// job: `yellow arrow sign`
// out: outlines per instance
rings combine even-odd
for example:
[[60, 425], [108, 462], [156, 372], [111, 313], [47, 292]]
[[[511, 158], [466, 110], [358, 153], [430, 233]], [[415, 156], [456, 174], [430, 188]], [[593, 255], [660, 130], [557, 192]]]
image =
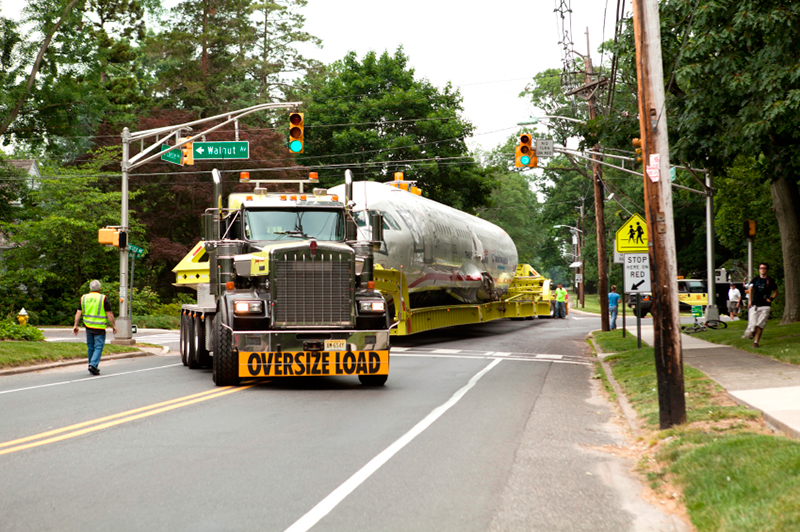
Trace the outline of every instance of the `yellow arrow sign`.
[[642, 253], [648, 251], [648, 241], [647, 224], [644, 218], [638, 214], [634, 214], [616, 231], [616, 251], [619, 253]]

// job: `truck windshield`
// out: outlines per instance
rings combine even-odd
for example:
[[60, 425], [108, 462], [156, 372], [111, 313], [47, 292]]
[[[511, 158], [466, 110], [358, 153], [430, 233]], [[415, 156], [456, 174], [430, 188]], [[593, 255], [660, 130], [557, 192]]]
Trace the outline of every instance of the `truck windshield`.
[[315, 209], [311, 210], [293, 209], [284, 209], [280, 210], [247, 210], [245, 214], [245, 235], [248, 240], [268, 241], [313, 238], [324, 241], [342, 241], [344, 237], [344, 227], [342, 213], [337, 210], [329, 210]]

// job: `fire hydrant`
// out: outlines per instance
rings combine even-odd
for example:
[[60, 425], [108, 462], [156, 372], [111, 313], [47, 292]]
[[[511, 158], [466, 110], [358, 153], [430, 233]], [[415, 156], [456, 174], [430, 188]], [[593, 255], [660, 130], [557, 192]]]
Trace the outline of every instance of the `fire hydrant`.
[[26, 326], [29, 318], [28, 319], [28, 314], [24, 308], [22, 308], [18, 315], [18, 321], [20, 325], [25, 326]]

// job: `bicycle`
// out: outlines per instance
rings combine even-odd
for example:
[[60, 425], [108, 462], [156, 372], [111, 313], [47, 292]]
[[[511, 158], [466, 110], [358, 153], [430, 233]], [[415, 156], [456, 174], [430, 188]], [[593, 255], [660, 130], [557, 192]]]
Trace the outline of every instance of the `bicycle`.
[[696, 316], [694, 316], [694, 325], [682, 325], [680, 330], [684, 333], [689, 334], [704, 332], [708, 329], [716, 330], [717, 329], [726, 329], [728, 324], [720, 320], [708, 320], [704, 323], [699, 323]]

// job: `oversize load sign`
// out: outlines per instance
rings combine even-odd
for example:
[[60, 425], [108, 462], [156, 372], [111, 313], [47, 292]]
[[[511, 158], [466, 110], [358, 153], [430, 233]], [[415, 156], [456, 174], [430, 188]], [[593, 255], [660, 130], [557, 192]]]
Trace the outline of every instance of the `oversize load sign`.
[[319, 376], [334, 375], [388, 375], [389, 367], [389, 350], [381, 351], [346, 351], [328, 352], [324, 351], [294, 352], [239, 352], [239, 377], [246, 377]]

